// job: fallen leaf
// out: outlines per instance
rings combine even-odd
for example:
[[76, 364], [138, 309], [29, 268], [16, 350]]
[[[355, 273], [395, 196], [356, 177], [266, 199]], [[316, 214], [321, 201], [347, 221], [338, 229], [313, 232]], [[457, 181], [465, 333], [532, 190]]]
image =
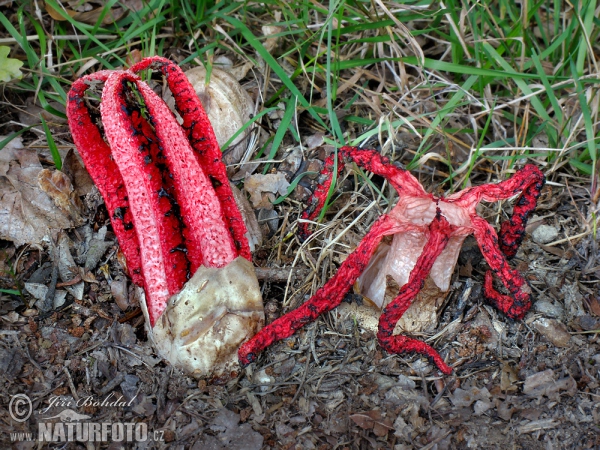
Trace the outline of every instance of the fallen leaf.
[[558, 347], [568, 347], [571, 340], [571, 336], [564, 324], [554, 319], [547, 318], [543, 318], [536, 319], [533, 323], [533, 328], [547, 339], [554, 345]]
[[490, 392], [485, 387], [480, 389], [480, 388], [474, 386], [470, 387], [465, 387], [465, 389], [457, 388], [451, 396], [450, 394], [450, 399], [453, 405], [458, 408], [471, 406], [475, 401], [482, 400], [488, 402], [491, 396]]
[[87, 252], [85, 256], [85, 270], [88, 271], [95, 269], [105, 253], [114, 243], [113, 241], [106, 241], [107, 226], [103, 226], [94, 235], [90, 241]]
[[5, 147], [0, 154], [0, 238], [14, 242], [17, 246], [28, 244], [40, 243], [50, 230], [72, 228], [74, 224], [70, 217], [53, 203], [52, 199], [38, 186], [38, 175], [42, 168], [36, 150], [21, 148], [22, 144], [17, 138], [11, 142], [11, 147]]
[[590, 296], [589, 296], [586, 303], [588, 307], [590, 312], [594, 315], [600, 317], [600, 297]]
[[98, 20], [102, 17], [101, 25], [107, 25], [112, 24], [118, 20], [122, 18], [125, 12], [124, 8], [111, 8], [109, 12], [105, 14], [105, 8], [106, 7], [102, 6], [89, 11], [84, 12], [80, 13], [76, 13], [73, 17], [74, 20], [92, 25], [97, 24]]
[[[111, 24], [120, 19], [124, 14], [124, 9], [119, 7], [117, 8], [111, 8], [107, 13], [105, 5], [95, 8], [89, 9], [82, 11], [78, 11], [63, 7], [62, 11], [58, 11], [47, 2], [45, 4], [46, 10], [52, 19], [59, 21], [67, 21], [65, 14], [77, 21], [93, 25], [97, 24], [98, 20], [102, 17], [101, 25], [106, 25]], [[85, 6], [91, 6], [88, 2]]]
[[517, 370], [512, 366], [505, 363], [502, 367], [501, 371], [500, 384], [501, 390], [507, 392], [512, 392], [517, 390], [517, 383], [519, 379]]
[[62, 170], [68, 177], [76, 191], [78, 196], [83, 196], [92, 192], [95, 186], [90, 176], [76, 152], [75, 153], [71, 148], [64, 157], [63, 162]]
[[38, 174], [38, 183], [40, 188], [54, 201], [55, 205], [68, 215], [76, 226], [83, 224], [84, 220], [81, 214], [82, 206], [81, 202], [71, 183], [70, 179], [62, 172], [58, 170], [54, 170], [42, 169]]
[[[58, 11], [52, 6], [48, 3], [46, 1], [45, 5], [46, 11], [50, 16], [53, 19], [57, 21], [65, 21], [68, 19], [64, 17], [64, 14]], [[70, 16], [70, 17], [74, 17], [77, 13], [77, 12], [71, 9], [65, 8], [64, 7], [64, 12]]]
[[206, 433], [200, 433], [200, 437], [191, 449], [196, 450], [209, 449], [218, 450], [258, 450], [262, 448], [264, 438], [261, 434], [253, 430], [251, 425], [247, 423], [240, 425], [240, 416], [234, 412], [223, 407], [219, 413], [212, 421], [209, 427], [216, 435], [212, 436]]
[[266, 25], [262, 27], [263, 36], [267, 37], [263, 44], [267, 52], [271, 54], [277, 46], [281, 36], [274, 36], [284, 31], [284, 27], [272, 26], [268, 26]]
[[535, 421], [529, 423], [518, 427], [517, 429], [520, 434], [529, 433], [541, 430], [553, 428], [561, 424], [554, 419], [543, 419]]
[[251, 252], [253, 252], [261, 246], [263, 242], [263, 237], [262, 232], [255, 214], [246, 196], [233, 184], [231, 184], [231, 188], [245, 225], [247, 230], [246, 234]]
[[109, 281], [110, 288], [113, 298], [119, 307], [122, 311], [126, 311], [130, 306], [128, 294], [127, 284], [127, 280], [126, 278], [118, 280], [113, 280]]
[[[244, 187], [246, 191], [250, 194], [250, 200], [254, 208], [263, 208], [272, 209], [272, 205], [269, 200], [269, 197], [264, 197], [262, 193], [267, 193], [285, 195], [290, 185], [286, 179], [285, 174], [281, 172], [278, 172], [274, 174], [259, 174], [251, 175], [245, 178]], [[272, 194], [270, 198], [274, 200], [274, 196]]]
[[523, 394], [531, 398], [540, 399], [544, 396], [551, 398], [558, 398], [558, 393], [561, 391], [566, 391], [572, 395], [574, 395], [577, 389], [575, 380], [570, 375], [561, 379], [555, 380], [555, 372], [551, 369], [547, 369], [547, 370], [535, 373], [526, 378], [523, 387]]
[[[67, 283], [76, 278], [79, 278], [79, 269], [74, 260], [70, 250], [71, 241], [65, 232], [60, 232], [58, 239], [57, 247], [58, 253], [58, 262], [57, 260], [59, 274], [62, 281]], [[65, 289], [78, 300], [82, 300], [84, 291], [84, 283], [80, 281], [72, 285], [68, 285], [64, 284]]]
[[387, 418], [382, 418], [382, 413], [378, 410], [374, 410], [365, 412], [353, 414], [349, 416], [350, 418], [355, 424], [364, 429], [372, 429], [375, 435], [382, 437], [386, 435], [393, 427], [391, 420]]

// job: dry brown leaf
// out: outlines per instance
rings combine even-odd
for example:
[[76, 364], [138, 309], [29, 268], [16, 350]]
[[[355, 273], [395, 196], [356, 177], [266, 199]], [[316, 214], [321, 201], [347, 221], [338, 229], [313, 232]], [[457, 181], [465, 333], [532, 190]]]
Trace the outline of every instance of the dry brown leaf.
[[518, 374], [517, 370], [509, 364], [503, 364], [501, 372], [500, 385], [502, 391], [508, 392], [512, 392], [517, 391], [518, 387], [516, 383], [519, 381]]
[[108, 25], [113, 23], [122, 18], [125, 12], [124, 8], [112, 8], [106, 15], [104, 7], [100, 7], [89, 11], [78, 13], [72, 17], [77, 21], [93, 25], [95, 25], [103, 14], [105, 14], [104, 16], [101, 23], [103, 25]]
[[38, 174], [37, 178], [39, 187], [52, 199], [55, 205], [68, 215], [76, 226], [82, 224], [84, 220], [81, 214], [82, 208], [81, 202], [71, 183], [70, 179], [62, 172], [58, 170], [54, 170], [42, 169]]
[[600, 317], [600, 297], [597, 297], [592, 296], [588, 297], [587, 305], [589, 309], [589, 310], [593, 315], [598, 316]]
[[50, 230], [72, 228], [74, 224], [67, 214], [60, 210], [39, 186], [37, 177], [42, 168], [36, 150], [21, 148], [20, 140], [14, 139], [10, 147], [4, 148], [0, 155], [0, 238], [12, 241], [18, 246], [25, 244], [40, 243]]
[[[56, 246], [57, 248], [57, 260], [54, 262], [57, 264], [60, 277], [66, 290], [78, 300], [83, 300], [84, 285], [79, 275], [79, 269], [75, 262], [70, 249], [71, 245], [71, 241], [65, 232], [60, 232], [57, 238]], [[79, 278], [79, 281], [74, 283], [70, 282], [75, 281]]]
[[542, 317], [535, 320], [532, 324], [535, 330], [546, 338], [554, 345], [558, 347], [568, 347], [571, 341], [571, 336], [566, 326], [561, 322], [557, 320], [549, 318]]
[[143, 55], [141, 51], [137, 49], [134, 49], [130, 52], [129, 52], [126, 58], [126, 66], [129, 67], [135, 64], [140, 62], [143, 58]]
[[[49, 4], [46, 1], [45, 6], [46, 10], [48, 14], [49, 14], [51, 18], [57, 21], [66, 21], [67, 19], [62, 14]], [[71, 9], [65, 8], [64, 10], [70, 17], [74, 17], [77, 13], [77, 12]]]
[[378, 410], [373, 410], [365, 412], [353, 414], [349, 416], [350, 418], [355, 424], [364, 429], [372, 429], [377, 436], [383, 437], [393, 428], [391, 420], [387, 418], [382, 418], [382, 413]]
[[144, 2], [141, 0], [121, 0], [119, 3], [128, 9], [132, 11], [140, 11], [142, 10], [144, 6]]
[[99, 283], [94, 274], [90, 271], [86, 271], [85, 269], [81, 268], [80, 269], [80, 275], [82, 280], [89, 283], [93, 283], [97, 284]]
[[114, 300], [122, 311], [126, 311], [130, 306], [128, 292], [127, 284], [127, 280], [128, 279], [124, 278], [119, 280], [113, 280], [109, 281], [110, 290]]
[[272, 26], [268, 26], [266, 25], [262, 27], [263, 36], [270, 36], [272, 37], [267, 37], [263, 44], [265, 48], [268, 53], [272, 54], [277, 46], [281, 36], [273, 36], [284, 31], [284, 27]]
[[523, 385], [523, 394], [531, 398], [540, 398], [545, 395], [549, 398], [558, 398], [559, 392], [562, 391], [567, 391], [570, 395], [574, 395], [577, 389], [577, 386], [575, 381], [570, 375], [566, 377], [556, 380], [556, 373], [551, 369], [547, 369], [547, 370], [535, 373], [526, 378]]
[[76, 191], [78, 196], [83, 196], [88, 194], [93, 191], [95, 185], [76, 152], [70, 149], [63, 160], [63, 165], [61, 170], [66, 174], [71, 181]]
[[[279, 172], [274, 174], [257, 174], [246, 177], [244, 184], [244, 188], [250, 195], [250, 200], [254, 208], [263, 208], [272, 209], [272, 205], [269, 200], [274, 200], [274, 194], [285, 195], [290, 184], [286, 179], [284, 173]], [[267, 197], [262, 194], [267, 192]]]
[[243, 220], [247, 230], [246, 234], [251, 252], [253, 252], [263, 244], [263, 235], [255, 214], [245, 195], [233, 184], [231, 184], [232, 191], [239, 209], [242, 215]]
[[[77, 21], [93, 25], [95, 25], [102, 15], [102, 25], [108, 25], [120, 19], [124, 14], [124, 9], [120, 7], [116, 8], [111, 8], [107, 13], [105, 4], [95, 8], [89, 3], [85, 3], [84, 8], [77, 7], [78, 11], [68, 8], [64, 8], [62, 12], [57, 10], [46, 2], [45, 5], [46, 10], [52, 19], [59, 21], [64, 21], [68, 20], [64, 16], [64, 12]], [[81, 9], [85, 9], [82, 12]]]

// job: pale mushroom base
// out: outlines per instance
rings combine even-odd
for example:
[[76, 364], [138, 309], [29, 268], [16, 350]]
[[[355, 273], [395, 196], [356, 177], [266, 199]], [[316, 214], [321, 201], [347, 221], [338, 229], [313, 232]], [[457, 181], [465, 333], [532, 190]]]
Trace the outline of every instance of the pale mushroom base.
[[[195, 377], [228, 376], [239, 369], [237, 351], [240, 345], [259, 331], [264, 325], [263, 303], [258, 282], [251, 262], [242, 257], [238, 257], [223, 268], [212, 268], [200, 267], [179, 293], [169, 299], [167, 308], [148, 333], [160, 355], [174, 366]], [[140, 301], [149, 328], [149, 321], [145, 301]]]

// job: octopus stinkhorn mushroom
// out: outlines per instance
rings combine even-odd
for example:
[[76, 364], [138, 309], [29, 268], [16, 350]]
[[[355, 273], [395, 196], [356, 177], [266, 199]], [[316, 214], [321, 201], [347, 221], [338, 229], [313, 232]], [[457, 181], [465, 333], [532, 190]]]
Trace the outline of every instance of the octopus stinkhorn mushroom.
[[[133, 281], [145, 289], [145, 300], [141, 305], [151, 329], [151, 335], [160, 354], [176, 366], [198, 376], [225, 375], [237, 365], [236, 353], [240, 344], [261, 328], [264, 319], [261, 295], [252, 264], [244, 222], [235, 201], [212, 127], [194, 90], [179, 67], [168, 59], [153, 57], [142, 60], [128, 70], [102, 71], [83, 77], [74, 82], [68, 97], [67, 115], [75, 144], [89, 172], [103, 197]], [[182, 120], [181, 125], [165, 103], [136, 73], [148, 69], [157, 69], [163, 74], [175, 100], [175, 107]], [[100, 108], [100, 128], [85, 98], [87, 91], [98, 84], [103, 84]]]
[[[509, 266], [507, 260], [514, 257], [524, 236], [527, 219], [535, 207], [545, 180], [544, 175], [536, 166], [529, 164], [520, 169], [509, 179], [500, 183], [471, 187], [447, 197], [427, 193], [415, 177], [375, 151], [343, 146], [337, 153], [337, 167], [341, 172], [345, 161], [351, 162], [387, 179], [399, 194], [399, 199], [393, 210], [377, 219], [353, 253], [346, 258], [335, 275], [304, 304], [274, 321], [240, 347], [239, 356], [242, 365], [251, 363], [261, 351], [276, 341], [290, 336], [298, 329], [339, 305], [356, 281], [367, 268], [383, 237], [393, 235], [392, 243], [383, 265], [386, 269], [377, 274], [366, 288], [368, 296], [377, 303], [383, 301], [380, 286], [385, 284], [386, 276], [391, 275], [400, 287], [398, 295], [384, 309], [379, 319], [377, 337], [382, 347], [391, 353], [415, 352], [428, 356], [444, 374], [450, 374], [452, 369], [433, 348], [424, 342], [404, 335], [394, 335], [395, 326], [423, 286], [429, 273], [440, 290], [447, 290], [462, 243], [468, 235], [473, 234], [491, 270], [486, 273], [484, 284], [485, 295], [494, 306], [510, 318], [521, 319], [531, 307], [531, 288], [521, 274]], [[300, 238], [309, 236], [308, 221], [315, 219], [324, 205], [330, 189], [336, 158], [333, 154], [327, 159], [322, 174], [324, 181], [316, 189], [309, 207], [300, 217], [305, 220], [299, 226]], [[501, 225], [499, 238], [492, 226], [477, 214], [476, 207], [480, 201], [494, 202], [510, 198], [519, 194], [512, 216]], [[492, 272], [498, 276], [510, 294], [502, 294], [494, 289]]]

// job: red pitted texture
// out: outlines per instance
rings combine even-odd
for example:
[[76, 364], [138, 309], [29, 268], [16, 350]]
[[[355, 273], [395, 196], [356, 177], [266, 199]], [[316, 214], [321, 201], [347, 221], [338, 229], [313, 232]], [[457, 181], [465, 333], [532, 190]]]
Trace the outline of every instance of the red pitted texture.
[[75, 145], [78, 149], [84, 163], [92, 175], [94, 181], [104, 199], [113, 224], [113, 229], [119, 240], [120, 245], [127, 261], [129, 273], [133, 281], [140, 286], [144, 283], [141, 271], [141, 260], [136, 232], [133, 228], [130, 209], [124, 182], [117, 165], [111, 157], [111, 150], [92, 120], [84, 99], [85, 93], [92, 83], [104, 82], [111, 72], [107, 70], [80, 78], [74, 82], [68, 96], [67, 113]]
[[279, 318], [265, 327], [256, 335], [240, 347], [238, 354], [241, 364], [246, 365], [254, 361], [260, 352], [275, 342], [290, 336], [305, 325], [313, 321], [322, 314], [338, 306], [359, 275], [363, 272], [383, 236], [389, 233], [394, 224], [387, 216], [383, 216], [374, 223], [369, 233], [361, 242], [355, 251], [346, 258], [335, 275], [325, 286], [318, 290], [312, 298], [293, 311]]
[[[422, 209], [411, 210], [411, 220], [402, 219], [409, 213], [400, 207], [394, 209], [392, 214], [381, 217], [361, 242], [356, 251], [349, 255], [334, 277], [305, 304], [269, 325], [241, 347], [239, 354], [242, 365], [252, 362], [259, 352], [274, 342], [289, 336], [296, 330], [325, 312], [337, 306], [367, 265], [383, 235], [395, 233], [424, 233], [428, 240], [410, 273], [408, 282], [401, 287], [398, 297], [384, 309], [380, 319], [378, 338], [382, 346], [391, 353], [416, 352], [429, 357], [443, 373], [448, 374], [452, 371], [435, 350], [423, 342], [404, 336], [392, 334], [397, 323], [418, 293], [436, 260], [443, 252], [451, 237], [461, 238], [473, 232], [491, 269], [486, 275], [484, 288], [486, 295], [495, 306], [511, 318], [522, 318], [531, 306], [530, 289], [525, 279], [508, 265], [507, 258], [514, 256], [523, 238], [528, 217], [534, 209], [544, 183], [544, 176], [534, 165], [527, 165], [507, 181], [466, 189], [447, 198], [433, 196], [427, 193], [410, 173], [394, 165], [375, 151], [343, 146], [337, 153], [338, 175], [346, 161], [352, 162], [387, 179], [398, 192], [405, 205], [416, 204]], [[324, 206], [331, 187], [331, 174], [335, 166], [335, 155], [327, 159], [317, 188], [301, 218], [306, 221], [299, 224], [299, 233], [301, 240], [309, 236], [308, 221], [316, 219]], [[495, 231], [486, 221], [476, 215], [476, 206], [481, 200], [496, 201], [510, 198], [521, 193], [521, 197], [517, 200], [512, 217], [502, 224], [500, 245]], [[499, 294], [493, 287], [492, 271], [498, 276], [509, 291], [510, 295]], [[442, 211], [453, 215], [454, 225], [450, 224]], [[431, 209], [435, 206], [437, 211], [434, 218]]]
[[377, 337], [383, 348], [390, 353], [414, 352], [422, 354], [430, 358], [443, 373], [448, 375], [453, 371], [432, 347], [424, 342], [402, 335], [392, 335], [397, 323], [412, 303], [421, 289], [435, 261], [447, 245], [452, 229], [438, 208], [436, 216], [429, 227], [429, 239], [410, 274], [408, 282], [402, 286], [398, 295], [392, 302], [387, 305], [380, 317]]
[[186, 225], [183, 231], [193, 274], [201, 265], [208, 267], [223, 267], [237, 257], [238, 253], [226, 223], [226, 213], [222, 208], [211, 181], [199, 163], [182, 129], [176, 121], [167, 106], [148, 85], [137, 80], [136, 85], [146, 104], [153, 125], [162, 147], [169, 170], [173, 177], [177, 201], [181, 209], [181, 216]]
[[543, 173], [535, 165], [529, 164], [518, 171], [509, 179], [497, 184], [488, 184], [467, 189], [461, 192], [461, 198], [457, 203], [466, 206], [476, 204], [483, 200], [490, 202], [508, 199], [520, 193], [520, 198], [516, 201], [511, 218], [502, 223], [500, 231], [500, 248], [508, 259], [514, 257], [525, 235], [525, 227], [530, 214], [535, 208], [545, 181]]
[[[165, 155], [160, 148], [158, 140], [151, 125], [143, 118], [138, 108], [130, 109], [125, 102], [124, 83], [119, 83], [113, 105], [116, 109], [108, 113], [121, 118], [117, 126], [121, 129], [131, 128], [132, 133], [125, 145], [120, 148], [133, 158], [132, 162], [141, 169], [147, 184], [148, 192], [147, 197], [150, 201], [152, 210], [158, 219], [156, 225], [164, 259], [164, 269], [169, 294], [178, 292], [187, 280], [190, 269], [185, 241], [182, 234], [183, 223], [178, 215], [173, 211], [177, 209], [174, 190], [173, 181], [165, 167], [166, 163]], [[113, 130], [109, 130], [108, 125], [104, 125], [107, 136], [113, 134]], [[142, 213], [149, 211], [148, 207], [145, 203], [141, 205]], [[136, 197], [130, 194], [130, 204], [135, 201]], [[110, 102], [103, 102], [103, 107]]]
[[226, 222], [240, 255], [251, 261], [251, 255], [248, 242], [245, 236], [247, 230], [234, 198], [224, 165], [221, 159], [221, 153], [213, 130], [207, 115], [193, 88], [180, 68], [170, 60], [159, 57], [147, 58], [130, 68], [135, 73], [155, 66], [163, 73], [174, 96], [176, 109], [183, 119], [182, 127], [186, 132], [188, 141], [194, 150], [199, 163], [211, 181], [219, 199], [224, 216]]
[[531, 300], [530, 298], [531, 290], [525, 279], [521, 275], [518, 271], [511, 269], [506, 258], [499, 248], [496, 234], [493, 228], [483, 219], [477, 217], [473, 219], [474, 233], [483, 255], [491, 269], [496, 273], [510, 293], [510, 296], [498, 293], [493, 287], [493, 278], [490, 270], [486, 274], [484, 288], [485, 295], [495, 306], [510, 318], [518, 319], [522, 319], [531, 306]]
[[[365, 169], [389, 180], [392, 185], [402, 195], [428, 195], [414, 177], [407, 171], [390, 163], [389, 158], [385, 157], [374, 151], [362, 150], [355, 147], [345, 146], [337, 150], [337, 175], [339, 176], [344, 168], [345, 161], [352, 162]], [[328, 157], [320, 174], [320, 182], [308, 202], [310, 206], [302, 213], [298, 228], [298, 233], [301, 240], [305, 240], [310, 235], [309, 222], [316, 219], [325, 205], [331, 186], [336, 154]]]
[[[200, 265], [222, 267], [239, 255], [250, 258], [244, 225], [233, 199], [211, 125], [206, 118], [197, 125], [189, 125], [199, 116], [206, 116], [191, 86], [181, 71], [161, 58], [157, 62], [168, 69], [169, 83], [178, 102], [191, 105], [189, 111], [193, 119], [184, 116], [184, 125], [194, 129], [194, 140], [205, 142], [202, 152], [211, 156], [207, 172], [201, 165], [209, 160], [199, 158], [199, 149], [191, 147], [188, 137], [163, 101], [131, 71], [104, 71], [76, 80], [69, 95], [67, 113], [75, 143], [89, 171], [105, 200], [115, 231], [127, 260], [133, 281], [145, 286], [151, 326], [161, 315], [170, 296], [179, 291], [185, 282]], [[93, 121], [84, 100], [85, 91], [95, 82], [105, 82], [101, 106], [101, 113], [108, 146]], [[130, 104], [137, 94], [143, 98], [148, 114], [147, 120], [141, 112], [140, 105]], [[157, 60], [140, 62], [140, 69]], [[202, 129], [208, 138], [202, 140]], [[219, 181], [224, 177], [226, 188]]]
[[159, 208], [159, 199], [157, 193], [160, 188], [160, 176], [152, 176], [146, 172], [149, 167], [143, 162], [144, 154], [139, 150], [142, 145], [131, 117], [133, 112], [125, 105], [123, 92], [128, 73], [123, 71], [112, 72], [107, 80], [102, 95], [101, 111], [105, 133], [112, 151], [111, 155], [117, 165], [125, 183], [134, 226], [137, 234], [142, 262], [142, 271], [144, 278], [144, 286], [148, 295], [148, 311], [151, 319], [154, 323], [164, 309], [171, 294], [167, 272], [171, 256], [168, 238], [164, 233], [166, 227], [161, 226], [164, 220]]

